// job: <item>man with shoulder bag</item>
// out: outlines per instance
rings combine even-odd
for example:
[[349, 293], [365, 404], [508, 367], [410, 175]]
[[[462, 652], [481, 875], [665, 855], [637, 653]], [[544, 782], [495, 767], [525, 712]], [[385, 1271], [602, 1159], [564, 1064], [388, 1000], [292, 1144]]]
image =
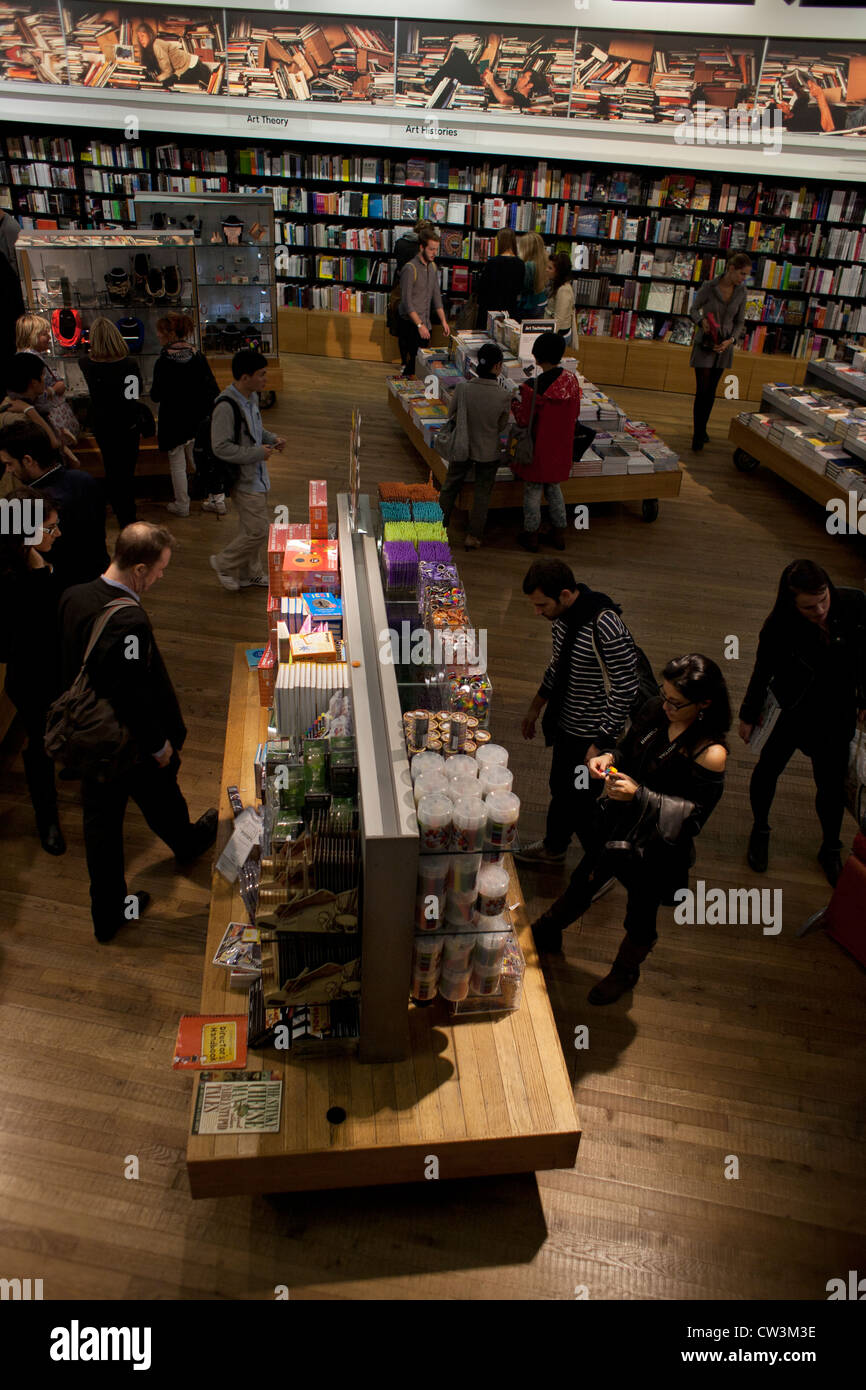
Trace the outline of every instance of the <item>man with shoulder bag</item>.
[[[91, 689], [90, 708], [109, 730], [114, 715], [116, 754], [111, 768], [103, 757], [67, 771], [67, 775], [81, 775], [84, 834], [95, 936], [103, 943], [112, 939], [125, 921], [139, 917], [150, 899], [146, 892], [128, 896], [124, 870], [123, 819], [129, 798], [135, 801], [151, 829], [167, 844], [181, 863], [196, 858], [214, 844], [219, 813], [212, 807], [193, 824], [177, 778], [186, 729], [175, 692], [140, 599], [164, 574], [170, 561], [173, 538], [165, 528], [146, 523], [133, 523], [119, 533], [112, 562], [102, 577], [66, 590], [60, 605], [63, 687], [68, 693], [83, 673]], [[49, 740], [53, 719], [49, 713]]]

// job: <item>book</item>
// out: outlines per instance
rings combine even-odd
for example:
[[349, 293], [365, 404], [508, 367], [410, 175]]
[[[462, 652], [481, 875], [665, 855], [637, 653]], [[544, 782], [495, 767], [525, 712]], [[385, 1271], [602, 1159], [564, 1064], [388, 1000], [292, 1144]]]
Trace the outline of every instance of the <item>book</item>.
[[262, 961], [261, 944], [261, 935], [259, 929], [247, 923], [231, 922], [227, 928], [214, 956], [212, 963], [223, 968], [260, 973]]
[[249, 1133], [279, 1133], [282, 1090], [282, 1077], [278, 1071], [238, 1071], [216, 1072], [207, 1071], [200, 1074], [192, 1124], [192, 1134]]
[[244, 1066], [247, 1054], [247, 1017], [240, 1015], [185, 1015], [180, 1018], [172, 1065], [173, 1069], [202, 1069], [206, 1067], [224, 1069]]

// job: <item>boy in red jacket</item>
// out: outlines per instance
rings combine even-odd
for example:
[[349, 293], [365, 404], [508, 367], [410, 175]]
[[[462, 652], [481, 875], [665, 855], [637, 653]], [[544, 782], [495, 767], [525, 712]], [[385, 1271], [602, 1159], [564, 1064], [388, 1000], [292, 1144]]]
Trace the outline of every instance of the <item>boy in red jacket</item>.
[[533, 355], [540, 369], [537, 379], [535, 407], [532, 415], [533, 382], [524, 383], [512, 406], [512, 412], [517, 423], [525, 427], [533, 417], [534, 449], [532, 463], [521, 475], [524, 480], [524, 529], [517, 541], [528, 551], [537, 553], [542, 492], [548, 505], [552, 527], [551, 541], [555, 549], [564, 550], [567, 519], [560, 483], [569, 477], [573, 459], [574, 433], [580, 409], [580, 391], [577, 376], [560, 367], [565, 345], [562, 336], [555, 332], [546, 332], [538, 336], [533, 345]]

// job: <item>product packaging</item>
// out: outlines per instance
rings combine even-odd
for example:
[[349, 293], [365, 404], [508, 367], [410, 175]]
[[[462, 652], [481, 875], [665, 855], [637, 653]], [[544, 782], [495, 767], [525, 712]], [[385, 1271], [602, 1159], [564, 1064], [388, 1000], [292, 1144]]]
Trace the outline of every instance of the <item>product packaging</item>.
[[504, 912], [506, 906], [509, 880], [508, 872], [501, 866], [485, 863], [479, 870], [477, 881], [478, 901], [478, 911], [482, 916], [495, 917]]
[[453, 849], [463, 853], [480, 851], [484, 844], [489, 818], [485, 803], [478, 797], [461, 797], [453, 804]]
[[328, 509], [327, 486], [326, 481], [310, 480], [309, 485], [309, 519], [311, 539], [327, 539], [328, 531]]
[[443, 852], [450, 847], [453, 805], [447, 796], [434, 794], [422, 798], [418, 804], [417, 810], [422, 852]]
[[517, 796], [509, 792], [494, 791], [489, 794], [484, 803], [488, 817], [486, 844], [493, 851], [510, 850], [515, 841], [520, 808], [520, 802]]

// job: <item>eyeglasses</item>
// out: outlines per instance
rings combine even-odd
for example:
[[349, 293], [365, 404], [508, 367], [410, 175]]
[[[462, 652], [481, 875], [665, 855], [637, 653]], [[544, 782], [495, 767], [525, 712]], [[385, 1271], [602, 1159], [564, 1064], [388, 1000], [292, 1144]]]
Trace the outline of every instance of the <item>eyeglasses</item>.
[[42, 528], [44, 534], [51, 536], [55, 536], [60, 534], [60, 525], [56, 523], [54, 524], [47, 525]]
[[696, 703], [692, 701], [680, 703], [677, 703], [665, 696], [663, 685], [658, 685], [658, 691], [662, 699], [662, 703], [675, 711], [680, 711]]

